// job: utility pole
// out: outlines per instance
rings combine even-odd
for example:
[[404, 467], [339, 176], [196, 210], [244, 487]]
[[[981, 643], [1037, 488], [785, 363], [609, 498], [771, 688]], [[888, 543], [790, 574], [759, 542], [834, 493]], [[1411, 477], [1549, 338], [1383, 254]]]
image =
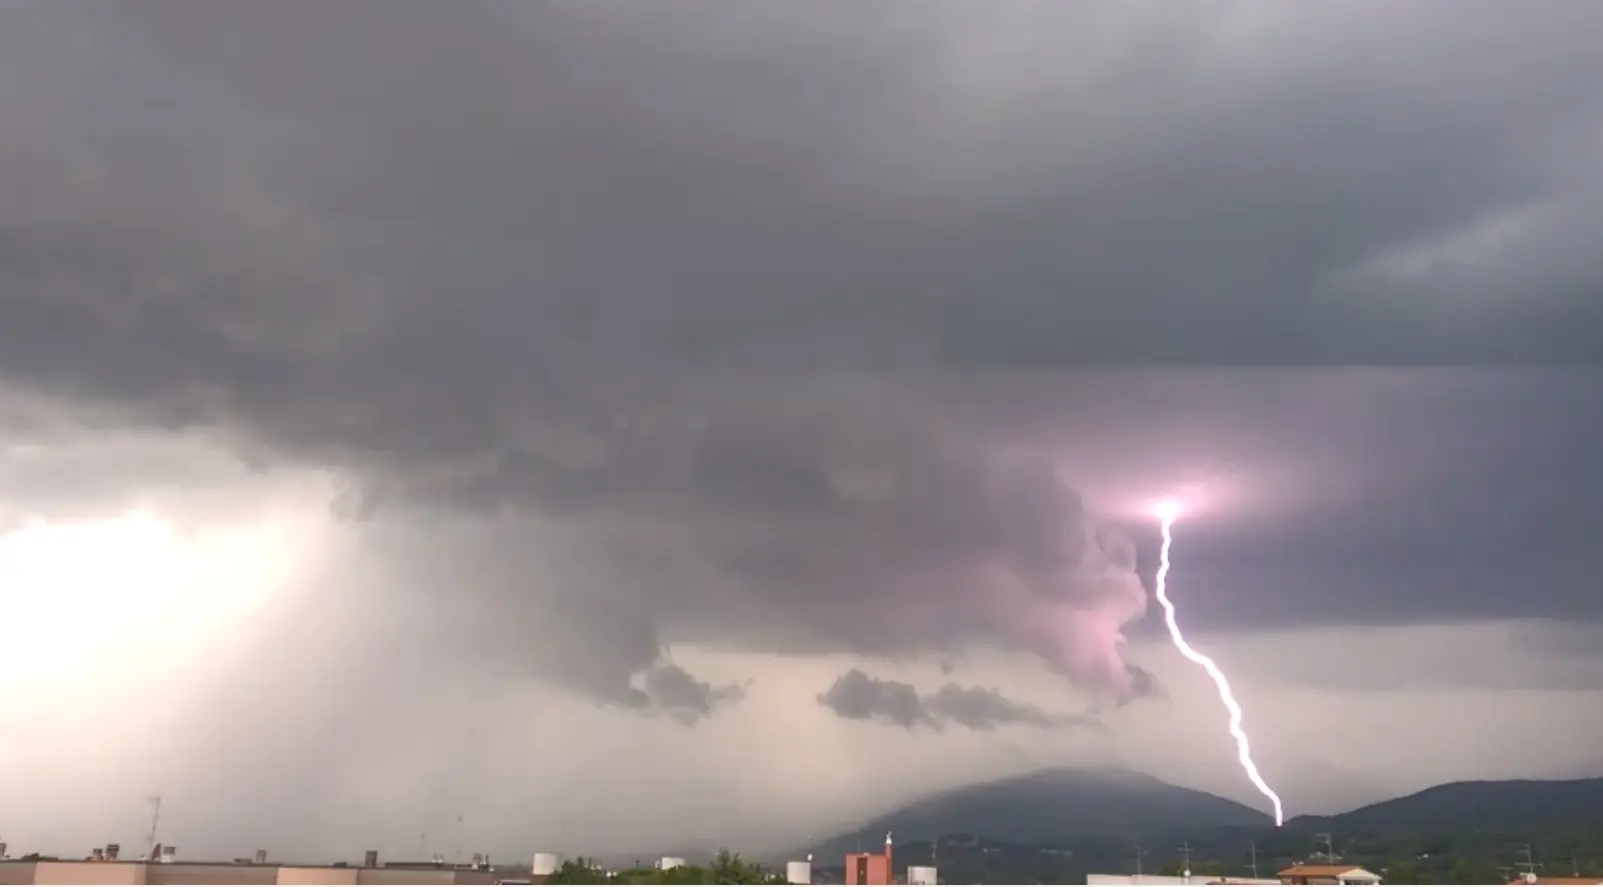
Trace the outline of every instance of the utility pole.
[[1191, 873], [1191, 849], [1188, 842], [1184, 842], [1177, 848], [1182, 856], [1182, 876], [1188, 878]]
[[1143, 862], [1144, 852], [1139, 841], [1134, 842], [1134, 849], [1136, 873], [1136, 877], [1139, 882], [1143, 874]]
[[1331, 833], [1317, 833], [1316, 837], [1325, 848], [1324, 855], [1327, 862], [1335, 863], [1336, 859], [1333, 848], [1333, 843]]
[[1250, 841], [1250, 861], [1251, 875], [1254, 880], [1258, 879], [1259, 873], [1256, 848], [1256, 843]]

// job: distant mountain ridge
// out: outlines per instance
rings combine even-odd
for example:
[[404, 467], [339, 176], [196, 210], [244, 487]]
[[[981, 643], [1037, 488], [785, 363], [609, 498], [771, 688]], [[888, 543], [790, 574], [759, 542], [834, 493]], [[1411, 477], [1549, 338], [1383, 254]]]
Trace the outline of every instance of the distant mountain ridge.
[[899, 843], [952, 835], [968, 835], [1015, 844], [1048, 846], [1071, 840], [1115, 838], [1129, 840], [1160, 836], [1203, 836], [1257, 832], [1280, 834], [1330, 832], [1346, 835], [1515, 829], [1549, 823], [1603, 823], [1603, 779], [1481, 781], [1450, 783], [1331, 816], [1297, 816], [1277, 831], [1268, 815], [1231, 800], [1174, 785], [1145, 774], [1127, 770], [1106, 771], [1051, 769], [944, 791], [884, 814], [815, 848], [824, 860], [854, 850], [877, 850], [885, 832], [894, 832]]
[[1436, 830], [1450, 831], [1502, 829], [1552, 823], [1603, 823], [1603, 778], [1563, 780], [1523, 780], [1455, 782], [1432, 787], [1413, 794], [1360, 807], [1344, 813], [1327, 816], [1299, 816], [1289, 821], [1285, 827], [1308, 831], [1337, 831], [1348, 834]]
[[1237, 802], [1192, 789], [1179, 787], [1142, 773], [1128, 770], [1086, 770], [1058, 768], [951, 789], [885, 814], [817, 848], [828, 856], [860, 849], [874, 850], [887, 831], [910, 840], [924, 840], [944, 835], [970, 834], [1012, 843], [1045, 845], [1064, 838], [1113, 837], [1125, 839], [1185, 830], [1272, 827], [1271, 817]]

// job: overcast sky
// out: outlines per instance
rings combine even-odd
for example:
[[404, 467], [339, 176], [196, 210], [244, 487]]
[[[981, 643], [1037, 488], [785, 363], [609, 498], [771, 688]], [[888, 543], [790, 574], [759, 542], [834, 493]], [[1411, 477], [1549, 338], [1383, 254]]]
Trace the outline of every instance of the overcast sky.
[[1332, 811], [1455, 778], [1603, 774], [1603, 664], [1596, 529], [1603, 517], [1603, 166], [1603, 8], [1593, 0], [1386, 2], [624, 2], [21, 0], [0, 4], [0, 523], [0, 841], [64, 853], [144, 840], [147, 795], [163, 794], [163, 835], [187, 854], [307, 856], [626, 851], [726, 844], [755, 851], [846, 828], [890, 804], [952, 785], [1049, 765], [1126, 765], [1263, 807], [1237, 768], [1212, 687], [1169, 648], [1148, 597], [1158, 548], [1149, 503], [1182, 500], [1170, 589], [1195, 640], [1235, 674], [1264, 770], [1292, 813]]

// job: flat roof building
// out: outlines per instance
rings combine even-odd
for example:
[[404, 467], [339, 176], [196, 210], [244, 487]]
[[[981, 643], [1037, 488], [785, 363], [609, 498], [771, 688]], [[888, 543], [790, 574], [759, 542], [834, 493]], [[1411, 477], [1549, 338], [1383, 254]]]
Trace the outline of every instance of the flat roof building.
[[1091, 885], [1281, 885], [1282, 881], [1275, 879], [1238, 878], [1226, 876], [1205, 875], [1175, 876], [1148, 874], [1135, 875], [1131, 874], [1088, 874], [1086, 884]]
[[489, 885], [497, 883], [498, 875], [490, 870], [439, 866], [419, 867], [379, 865], [375, 867], [286, 865], [257, 863], [159, 862], [102, 859], [98, 860], [0, 860], [0, 885], [188, 885]]
[[887, 833], [883, 853], [851, 853], [845, 855], [845, 880], [847, 885], [889, 885], [894, 883], [892, 836]]

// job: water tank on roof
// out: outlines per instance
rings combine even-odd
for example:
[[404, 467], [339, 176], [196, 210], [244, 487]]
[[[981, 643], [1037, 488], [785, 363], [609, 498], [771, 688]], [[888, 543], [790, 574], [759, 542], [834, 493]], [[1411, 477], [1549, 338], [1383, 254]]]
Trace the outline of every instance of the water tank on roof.
[[786, 883], [791, 884], [811, 884], [811, 863], [806, 861], [792, 861], [787, 863], [786, 870]]
[[938, 883], [936, 867], [930, 866], [910, 866], [907, 870], [906, 883], [910, 885], [934, 885]]
[[686, 859], [679, 857], [663, 856], [658, 864], [658, 868], [665, 871], [686, 866]]
[[556, 853], [534, 853], [531, 869], [532, 874], [538, 876], [550, 875], [555, 873], [559, 865]]

